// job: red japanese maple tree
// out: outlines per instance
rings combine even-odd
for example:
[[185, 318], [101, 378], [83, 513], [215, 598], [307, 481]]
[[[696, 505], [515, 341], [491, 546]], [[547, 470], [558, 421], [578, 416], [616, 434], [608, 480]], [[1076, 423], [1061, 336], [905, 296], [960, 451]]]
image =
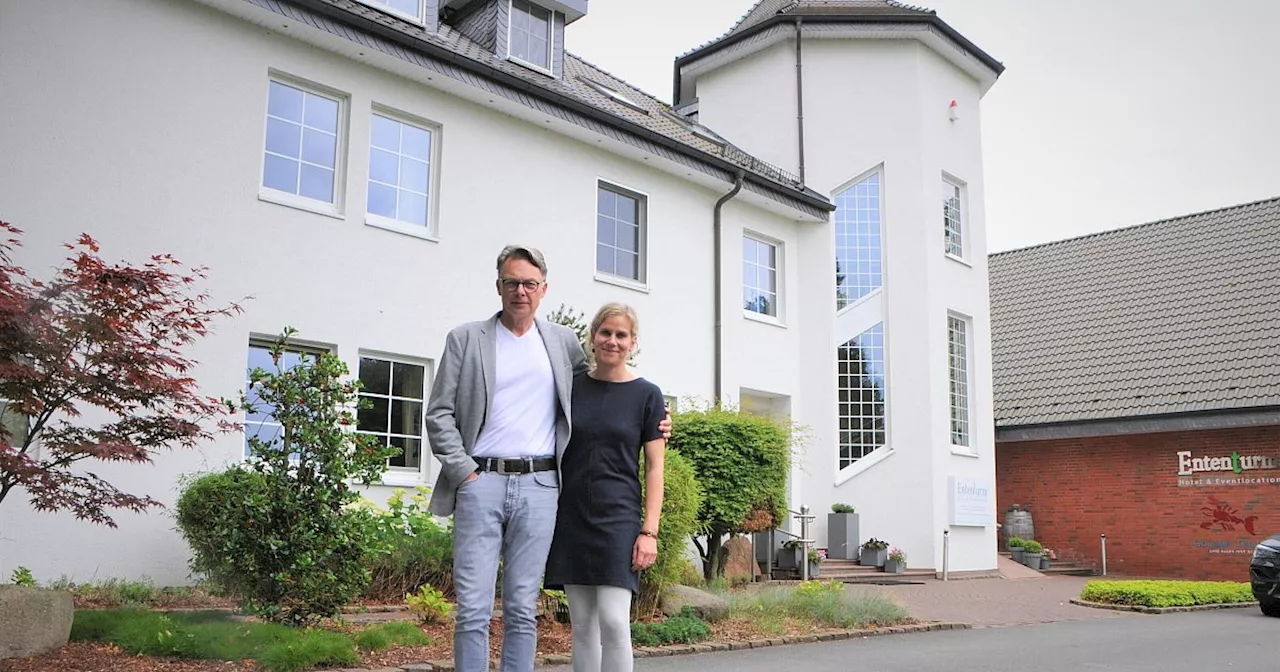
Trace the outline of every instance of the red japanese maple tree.
[[184, 348], [205, 335], [212, 320], [242, 312], [238, 304], [213, 309], [206, 294], [193, 294], [196, 283], [206, 278], [205, 269], [187, 267], [169, 255], [152, 256], [144, 265], [110, 264], [101, 259], [97, 242], [86, 234], [65, 247], [70, 251], [67, 263], [47, 280], [36, 279], [11, 259], [23, 231], [0, 221], [0, 401], [0, 503], [16, 488], [24, 490], [36, 511], [69, 511], [79, 519], [114, 527], [113, 510], [143, 511], [160, 504], [147, 495], [126, 493], [87, 469], [94, 461], [149, 463], [158, 451], [192, 447], [231, 427], [225, 403], [201, 395], [190, 372], [196, 363], [183, 355]]

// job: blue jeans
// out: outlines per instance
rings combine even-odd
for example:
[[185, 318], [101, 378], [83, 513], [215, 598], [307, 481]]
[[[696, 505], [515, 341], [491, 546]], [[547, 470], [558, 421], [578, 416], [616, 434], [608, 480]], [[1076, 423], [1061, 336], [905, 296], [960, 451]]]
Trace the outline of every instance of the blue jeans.
[[458, 487], [454, 519], [454, 581], [458, 607], [454, 635], [454, 661], [457, 672], [486, 672], [489, 668], [489, 632], [499, 560], [503, 562], [502, 606], [503, 620], [502, 672], [529, 672], [533, 671], [537, 640], [536, 613], [546, 562], [554, 531], [559, 491], [558, 474], [553, 470], [520, 475], [503, 475], [493, 472], [482, 472], [477, 478]]

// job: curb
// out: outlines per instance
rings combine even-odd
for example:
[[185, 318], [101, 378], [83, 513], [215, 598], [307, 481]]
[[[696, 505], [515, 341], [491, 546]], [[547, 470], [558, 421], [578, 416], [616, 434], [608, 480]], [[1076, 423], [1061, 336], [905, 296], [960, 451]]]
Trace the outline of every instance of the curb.
[[1079, 606], [1098, 609], [1159, 615], [1173, 613], [1183, 613], [1242, 608], [1255, 608], [1256, 603], [1248, 602], [1190, 606], [1180, 606], [1161, 608], [1136, 605], [1119, 605], [1093, 602], [1071, 598], [1070, 603]]
[[[777, 646], [825, 642], [934, 631], [972, 629], [971, 624], [954, 622], [939, 622], [879, 628], [868, 630], [849, 630], [810, 635], [803, 635], [731, 642], [708, 642], [696, 644], [680, 644], [652, 647], [638, 647], [633, 650], [635, 659], [754, 649]], [[331, 672], [454, 672], [453, 660], [435, 660], [396, 667], [372, 668], [350, 668]], [[571, 657], [567, 655], [543, 655], [536, 660], [536, 665], [543, 666], [570, 665]], [[491, 669], [496, 669], [491, 663]]]

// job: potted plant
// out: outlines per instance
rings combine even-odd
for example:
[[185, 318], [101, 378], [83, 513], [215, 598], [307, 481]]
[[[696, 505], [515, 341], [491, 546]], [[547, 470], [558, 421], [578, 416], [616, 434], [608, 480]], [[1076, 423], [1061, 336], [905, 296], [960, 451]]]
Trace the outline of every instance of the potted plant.
[[858, 550], [857, 541], [860, 537], [859, 528], [859, 518], [854, 506], [844, 503], [837, 503], [832, 505], [832, 512], [828, 514], [828, 557], [833, 558], [852, 560], [858, 558]]
[[1033, 540], [1024, 540], [1022, 563], [1029, 568], [1039, 570], [1042, 547], [1040, 543]]
[[802, 547], [799, 541], [792, 539], [783, 543], [776, 559], [778, 569], [791, 570], [799, 571], [800, 567]]
[[808, 552], [808, 575], [810, 579], [817, 577], [820, 572], [820, 566], [824, 559], [823, 554], [815, 549]]
[[901, 574], [905, 571], [906, 565], [906, 554], [899, 548], [895, 547], [889, 550], [884, 567], [885, 573]]
[[1050, 569], [1051, 561], [1056, 559], [1056, 554], [1052, 549], [1044, 548], [1041, 556], [1039, 569], [1043, 571]]
[[867, 566], [884, 567], [888, 554], [887, 550], [889, 546], [887, 542], [873, 538], [861, 545], [859, 560], [860, 565]]
[[1012, 559], [1016, 562], [1022, 563], [1024, 548], [1026, 541], [1016, 536], [1014, 536], [1009, 539], [1008, 545]]

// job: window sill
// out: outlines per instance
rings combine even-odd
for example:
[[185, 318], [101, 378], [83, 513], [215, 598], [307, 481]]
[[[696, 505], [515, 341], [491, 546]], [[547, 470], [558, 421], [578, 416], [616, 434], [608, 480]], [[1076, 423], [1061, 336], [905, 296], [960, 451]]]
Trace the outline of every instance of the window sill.
[[787, 325], [782, 322], [779, 318], [744, 309], [743, 314], [744, 318], [748, 320], [772, 326], [783, 329], [787, 329]]
[[334, 204], [322, 202], [312, 199], [295, 195], [263, 188], [259, 192], [258, 197], [261, 201], [305, 211], [345, 221], [345, 217]]
[[881, 462], [887, 459], [894, 454], [893, 448], [885, 446], [878, 449], [872, 453], [860, 459], [853, 464], [839, 471], [836, 476], [834, 483], [835, 487], [842, 485], [856, 476], [870, 469]]
[[419, 472], [405, 471], [389, 471], [384, 473], [378, 483], [380, 485], [390, 487], [407, 487], [411, 488], [421, 485], [427, 485], [427, 475]]
[[376, 215], [368, 214], [364, 225], [385, 230], [420, 239], [438, 243], [440, 239], [431, 232], [430, 228], [389, 219]]
[[598, 272], [594, 275], [594, 279], [599, 282], [610, 284], [647, 294], [650, 290], [647, 284], [613, 275]]
[[554, 78], [556, 77], [555, 73], [550, 69], [546, 67], [526, 61], [516, 56], [508, 54], [507, 60], [512, 63], [546, 76]]
[[973, 268], [973, 265], [968, 261], [961, 257], [948, 253], [943, 253], [947, 258], [953, 261], [969, 268]]
[[956, 456], [976, 459], [980, 459], [982, 456], [971, 449], [966, 447], [952, 445], [950, 450], [951, 454]]

